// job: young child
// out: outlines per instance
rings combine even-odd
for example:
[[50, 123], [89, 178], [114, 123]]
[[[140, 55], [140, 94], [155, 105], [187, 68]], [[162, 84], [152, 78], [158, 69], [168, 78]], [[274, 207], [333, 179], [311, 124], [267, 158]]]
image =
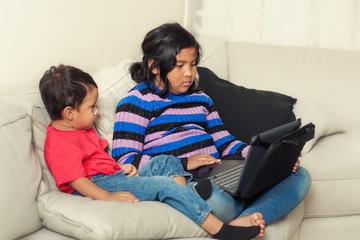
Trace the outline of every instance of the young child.
[[[180, 184], [185, 184], [183, 178], [192, 176], [183, 170], [182, 166], [175, 157], [167, 156], [159, 156], [148, 164], [145, 164], [140, 172], [131, 164], [119, 164], [104, 151], [107, 145], [107, 141], [99, 138], [92, 125], [98, 113], [96, 105], [98, 97], [98, 90], [96, 84], [90, 75], [75, 67], [61, 65], [57, 67], [52, 67], [46, 71], [39, 84], [42, 99], [52, 120], [47, 129], [44, 152], [46, 164], [53, 175], [60, 190], [67, 193], [89, 197], [96, 200], [130, 202], [149, 201], [160, 200], [186, 215], [210, 234], [219, 239], [251, 239], [260, 232], [260, 226], [232, 226], [225, 224], [214, 216], [206, 202], [202, 199], [190, 188]], [[261, 221], [262, 215], [257, 213], [253, 215], [253, 219]]]

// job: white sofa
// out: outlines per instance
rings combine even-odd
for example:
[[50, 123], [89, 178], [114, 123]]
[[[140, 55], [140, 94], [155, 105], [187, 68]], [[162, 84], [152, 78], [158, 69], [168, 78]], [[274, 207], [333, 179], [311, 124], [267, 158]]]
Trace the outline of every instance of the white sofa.
[[[295, 117], [301, 117], [304, 122], [313, 122], [316, 126], [316, 138], [305, 146], [303, 154], [302, 163], [312, 175], [312, 185], [308, 196], [297, 208], [284, 218], [267, 227], [265, 239], [283, 239], [300, 240], [323, 239], [358, 239], [357, 228], [360, 224], [360, 163], [359, 159], [360, 151], [359, 128], [360, 112], [356, 104], [360, 99], [359, 94], [360, 84], [355, 77], [360, 76], [360, 53], [304, 48], [269, 46], [239, 42], [235, 43], [228, 43], [216, 38], [200, 38], [204, 51], [204, 57], [201, 65], [209, 68], [221, 77], [249, 88], [271, 90], [287, 94], [298, 99], [294, 109]], [[178, 239], [200, 239], [209, 238], [208, 234], [180, 213], [164, 204], [156, 202], [144, 202], [133, 204], [96, 201], [59, 192], [54, 184], [54, 180], [44, 164], [43, 147], [47, 126], [50, 120], [43, 105], [37, 89], [30, 90], [0, 97], [0, 163], [3, 169], [0, 179], [2, 194], [0, 201], [0, 239], [24, 239], [28, 240], [53, 239], [159, 239], [167, 238]], [[135, 85], [126, 70], [133, 60], [127, 58], [116, 66], [106, 67], [92, 74], [99, 86], [99, 100], [100, 116], [94, 125], [100, 136], [111, 141], [115, 107], [120, 98]]]

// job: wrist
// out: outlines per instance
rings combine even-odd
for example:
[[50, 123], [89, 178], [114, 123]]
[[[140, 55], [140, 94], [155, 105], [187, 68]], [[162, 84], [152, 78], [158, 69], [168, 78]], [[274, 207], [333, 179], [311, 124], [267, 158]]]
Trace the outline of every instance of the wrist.
[[180, 161], [182, 165], [184, 170], [187, 171], [188, 171], [188, 165], [187, 167], [188, 163], [188, 158], [186, 157], [182, 158], [181, 157]]

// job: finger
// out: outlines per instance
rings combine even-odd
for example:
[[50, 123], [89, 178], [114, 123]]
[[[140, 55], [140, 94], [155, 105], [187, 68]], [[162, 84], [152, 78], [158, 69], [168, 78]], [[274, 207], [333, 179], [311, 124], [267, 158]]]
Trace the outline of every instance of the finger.
[[203, 159], [202, 161], [203, 165], [207, 165], [214, 164], [214, 163], [218, 164], [222, 161], [220, 159], [212, 158], [206, 158], [208, 159]]
[[125, 192], [124, 198], [128, 199], [127, 200], [127, 201], [132, 202], [139, 202], [139, 200], [136, 196], [129, 192]]
[[129, 193], [130, 195], [130, 201], [133, 202], [139, 202], [139, 200], [136, 196], [131, 193]]
[[131, 171], [127, 176], [129, 177], [134, 176], [138, 173], [137, 172], [135, 169], [135, 171]]

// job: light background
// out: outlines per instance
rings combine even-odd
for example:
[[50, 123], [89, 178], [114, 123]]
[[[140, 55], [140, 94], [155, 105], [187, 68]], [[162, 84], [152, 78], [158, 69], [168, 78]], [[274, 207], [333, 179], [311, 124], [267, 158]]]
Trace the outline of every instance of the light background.
[[140, 55], [140, 45], [146, 33], [153, 28], [165, 22], [178, 22], [183, 25], [184, 20], [185, 4], [184, 0], [103, 0], [0, 0], [0, 95], [30, 88], [37, 87], [39, 81], [45, 70], [60, 63], [75, 66], [91, 73], [102, 67], [116, 65], [123, 59]]

